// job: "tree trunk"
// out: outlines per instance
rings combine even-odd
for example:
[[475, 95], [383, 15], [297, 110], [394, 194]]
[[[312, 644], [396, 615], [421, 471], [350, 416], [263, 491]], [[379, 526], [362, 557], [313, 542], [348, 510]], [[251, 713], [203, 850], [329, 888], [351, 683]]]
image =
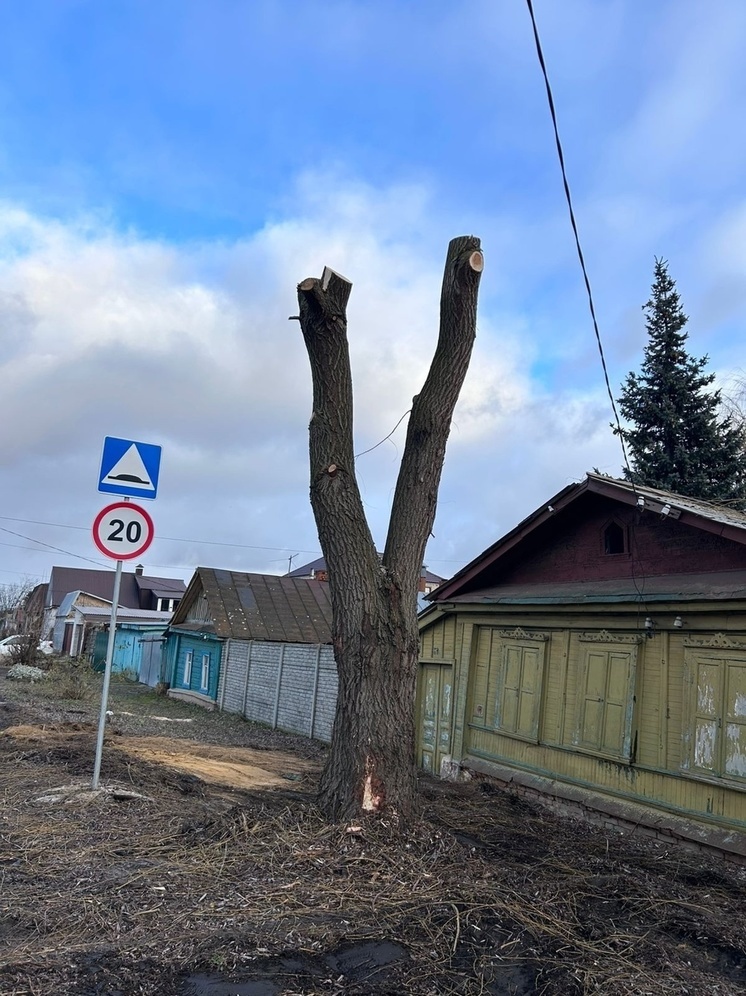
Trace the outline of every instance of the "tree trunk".
[[379, 559], [364, 513], [354, 469], [352, 384], [346, 328], [346, 308], [352, 284], [326, 267], [321, 279], [307, 278], [298, 287], [301, 327], [309, 357], [313, 383], [313, 412], [309, 428], [311, 501], [328, 570], [333, 613], [333, 644], [340, 683], [330, 753], [321, 778], [319, 803], [330, 818], [351, 818], [365, 813], [390, 812], [406, 818], [416, 808], [415, 721], [414, 713], [418, 655], [417, 592], [425, 548], [435, 517], [438, 489], [453, 412], [468, 368], [475, 335], [478, 286], [483, 263], [479, 240], [469, 235], [450, 241], [443, 280], [439, 340], [426, 382], [413, 403], [383, 557]]

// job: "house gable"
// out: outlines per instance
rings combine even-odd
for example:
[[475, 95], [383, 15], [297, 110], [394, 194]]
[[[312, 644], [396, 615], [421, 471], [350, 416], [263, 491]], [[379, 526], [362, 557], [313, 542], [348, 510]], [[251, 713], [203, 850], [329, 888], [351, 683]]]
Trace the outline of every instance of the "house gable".
[[211, 623], [210, 610], [204, 590], [200, 569], [198, 569], [192, 577], [184, 595], [176, 609], [172, 618], [172, 625], [195, 624], [206, 624]]
[[703, 573], [746, 569], [746, 547], [734, 541], [673, 520], [622, 505], [607, 497], [585, 493], [580, 500], [533, 532], [504, 559], [486, 569], [479, 581], [487, 585], [595, 581], [674, 574]]
[[651, 489], [632, 490], [629, 484], [590, 474], [586, 483], [566, 488], [437, 590], [431, 598], [437, 602], [504, 585], [600, 582], [670, 575], [703, 574], [746, 570], [746, 515]]

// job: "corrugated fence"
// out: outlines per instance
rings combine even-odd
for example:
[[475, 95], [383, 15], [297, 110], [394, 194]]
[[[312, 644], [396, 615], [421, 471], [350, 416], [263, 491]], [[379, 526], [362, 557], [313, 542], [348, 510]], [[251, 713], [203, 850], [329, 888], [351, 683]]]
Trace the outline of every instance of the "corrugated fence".
[[242, 714], [247, 719], [324, 741], [330, 742], [337, 695], [337, 673], [331, 646], [290, 644], [228, 640], [223, 647], [217, 700], [220, 710]]

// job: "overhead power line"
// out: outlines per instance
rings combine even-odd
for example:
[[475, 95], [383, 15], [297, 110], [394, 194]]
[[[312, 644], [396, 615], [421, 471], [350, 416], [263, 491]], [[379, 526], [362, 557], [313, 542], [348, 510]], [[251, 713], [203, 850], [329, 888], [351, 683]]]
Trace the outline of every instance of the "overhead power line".
[[[45, 542], [9, 529], [5, 527], [0, 526], [0, 530], [38, 545], [50, 550], [60, 553], [95, 564], [100, 567], [102, 562], [100, 562], [54, 545], [49, 544]], [[42, 552], [40, 551], [32, 551], [35, 552]]]
[[549, 79], [533, 7], [533, 0], [526, 0], [531, 20], [536, 49], [545, 85], [565, 195], [577, 253], [584, 280], [592, 322], [602, 367], [606, 387], [622, 452], [624, 464], [629, 474], [631, 473], [619, 418], [610, 382], [604, 350], [597, 318], [593, 294], [582, 248], [566, 169], [563, 148], [561, 143], [553, 94]]
[[[619, 440], [624, 464], [634, 493], [636, 491], [634, 480], [628, 459], [621, 426], [610, 382], [590, 281], [580, 240], [565, 163], [562, 145], [560, 138], [555, 105], [533, 7], [533, 0], [526, 0], [531, 20], [536, 49], [545, 85], [565, 195], [577, 253], [584, 280], [593, 327], [603, 370], [604, 379]], [[641, 573], [642, 588], [638, 582], [638, 578], [635, 573], [635, 562], [634, 550], [631, 562], [632, 580], [641, 603], [645, 605], [644, 591], [645, 575]]]
[[[318, 553], [318, 549], [300, 549], [296, 546], [283, 548], [245, 544], [222, 541], [214, 541], [192, 537], [178, 537], [157, 535], [157, 539], [173, 542], [180, 542], [201, 545], [208, 545], [240, 549], [285, 553], [292, 549], [298, 552], [313, 554]], [[89, 527], [38, 520], [31, 520], [22, 518], [0, 515], [0, 520], [8, 521], [81, 531], [90, 532]], [[33, 539], [32, 542], [40, 542]]]

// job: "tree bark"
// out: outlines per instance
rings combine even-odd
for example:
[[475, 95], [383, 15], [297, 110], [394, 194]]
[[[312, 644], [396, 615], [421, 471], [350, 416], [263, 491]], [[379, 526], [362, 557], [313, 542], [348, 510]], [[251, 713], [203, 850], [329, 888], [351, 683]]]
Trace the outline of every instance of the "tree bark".
[[425, 547], [434, 521], [438, 490], [453, 412], [468, 368], [475, 336], [477, 297], [483, 259], [478, 238], [467, 236], [451, 240], [446, 260], [441, 298], [439, 339], [426, 382], [413, 403], [383, 557], [379, 559], [364, 512], [354, 468], [352, 379], [347, 338], [346, 307], [352, 285], [347, 279], [325, 267], [321, 280], [309, 277], [298, 285], [301, 327], [309, 357], [313, 384], [313, 412], [309, 428], [311, 501], [327, 566], [333, 613], [333, 645], [340, 683], [330, 753], [321, 778], [319, 804], [333, 820], [388, 811], [406, 819], [416, 808], [415, 725], [414, 711], [418, 656], [417, 593]]

